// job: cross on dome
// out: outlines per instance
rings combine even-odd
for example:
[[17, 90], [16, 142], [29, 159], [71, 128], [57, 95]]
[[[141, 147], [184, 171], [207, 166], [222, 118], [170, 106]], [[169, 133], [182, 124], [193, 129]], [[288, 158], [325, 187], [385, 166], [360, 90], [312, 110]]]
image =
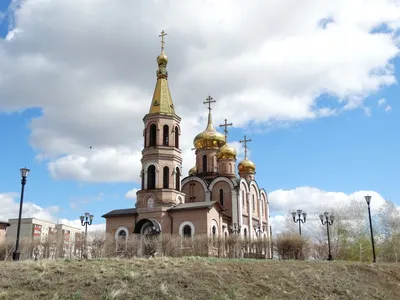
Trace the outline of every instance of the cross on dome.
[[168, 35], [167, 34], [164, 30], [162, 30], [160, 35], [158, 36], [161, 37], [161, 51], [164, 51], [164, 44], [165, 46], [164, 36]]
[[247, 143], [252, 141], [251, 139], [247, 139], [247, 137], [245, 134], [244, 139], [245, 140], [240, 140], [239, 142], [244, 144], [245, 155], [245, 159], [247, 159], [247, 150], [248, 148]]
[[227, 130], [228, 126], [233, 126], [233, 124], [231, 123], [227, 123], [227, 119], [225, 119], [224, 122], [224, 124], [220, 124], [219, 127], [224, 127], [225, 138], [225, 142], [227, 142], [228, 128]]
[[206, 99], [207, 100], [202, 103], [204, 104], [208, 104], [208, 109], [210, 114], [212, 109], [211, 107], [211, 103], [215, 103], [217, 101], [215, 100], [209, 95]]

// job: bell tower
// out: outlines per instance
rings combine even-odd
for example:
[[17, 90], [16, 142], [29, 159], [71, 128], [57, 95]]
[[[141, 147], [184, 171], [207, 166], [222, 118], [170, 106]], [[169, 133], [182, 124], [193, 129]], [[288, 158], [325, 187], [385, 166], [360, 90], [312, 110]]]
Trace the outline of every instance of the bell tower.
[[144, 126], [143, 136], [144, 140], [144, 147], [142, 151], [141, 189], [137, 193], [137, 197], [136, 208], [139, 215], [144, 214], [148, 217], [156, 218], [159, 223], [163, 223], [165, 211], [172, 206], [184, 202], [185, 195], [181, 192], [181, 174], [182, 158], [180, 146], [180, 124], [181, 118], [176, 114], [168, 84], [168, 75], [167, 68], [168, 58], [164, 51], [164, 37], [168, 34], [163, 30], [159, 36], [161, 39], [161, 53], [157, 58], [158, 68], [156, 74], [157, 80], [152, 100], [149, 111], [143, 118]]

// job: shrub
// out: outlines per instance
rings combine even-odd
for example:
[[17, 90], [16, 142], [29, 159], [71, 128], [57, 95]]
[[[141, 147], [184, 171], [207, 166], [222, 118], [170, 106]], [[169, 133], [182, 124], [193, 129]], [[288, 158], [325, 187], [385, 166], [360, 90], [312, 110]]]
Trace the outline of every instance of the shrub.
[[274, 246], [276, 251], [281, 259], [292, 259], [303, 260], [309, 257], [309, 241], [297, 234], [283, 233], [278, 235], [274, 242]]

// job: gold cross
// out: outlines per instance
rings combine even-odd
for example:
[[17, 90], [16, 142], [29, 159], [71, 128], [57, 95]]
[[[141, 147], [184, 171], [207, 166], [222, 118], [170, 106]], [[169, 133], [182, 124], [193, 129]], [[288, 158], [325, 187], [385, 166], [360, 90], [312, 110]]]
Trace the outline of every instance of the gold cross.
[[227, 142], [227, 138], [228, 132], [227, 127], [229, 126], [233, 126], [233, 124], [231, 123], [227, 123], [227, 119], [225, 119], [224, 122], [224, 124], [221, 124], [218, 126], [223, 127], [224, 127], [225, 138], [225, 142]]
[[215, 100], [209, 95], [206, 99], [207, 100], [202, 103], [204, 104], [208, 104], [208, 109], [210, 114], [212, 109], [211, 107], [211, 103], [215, 103], [217, 101]]
[[165, 50], [164, 49], [165, 40], [164, 42], [164, 36], [168, 35], [167, 34], [164, 30], [162, 30], [160, 35], [158, 36], [161, 37], [161, 51]]
[[241, 140], [238, 142], [243, 143], [244, 143], [245, 156], [245, 160], [247, 157], [247, 152], [248, 146], [247, 148], [247, 143], [252, 141], [251, 139], [247, 139], [246, 134], [244, 137], [244, 140]]

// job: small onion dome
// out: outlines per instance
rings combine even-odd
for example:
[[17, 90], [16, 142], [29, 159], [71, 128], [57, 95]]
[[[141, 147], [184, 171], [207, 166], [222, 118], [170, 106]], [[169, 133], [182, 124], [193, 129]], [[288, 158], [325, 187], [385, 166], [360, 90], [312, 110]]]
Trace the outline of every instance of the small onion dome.
[[197, 169], [195, 165], [194, 167], [192, 167], [189, 171], [189, 176], [193, 176], [197, 174]]
[[212, 118], [210, 113], [208, 116], [208, 121], [207, 128], [202, 132], [197, 135], [194, 139], [193, 144], [196, 150], [199, 149], [205, 149], [209, 148], [213, 149], [218, 149], [224, 145], [226, 144], [225, 139], [225, 135], [215, 130], [215, 129], [212, 123]]
[[246, 173], [254, 174], [256, 169], [256, 168], [255, 164], [246, 157], [245, 159], [238, 164], [238, 168], [239, 174]]
[[160, 55], [157, 57], [157, 61], [158, 65], [165, 64], [165, 66], [168, 62], [168, 58], [166, 54], [165, 54], [163, 50]]
[[236, 152], [235, 148], [234, 148], [228, 144], [225, 144], [225, 145], [218, 149], [216, 155], [218, 159], [236, 159], [237, 152]]

